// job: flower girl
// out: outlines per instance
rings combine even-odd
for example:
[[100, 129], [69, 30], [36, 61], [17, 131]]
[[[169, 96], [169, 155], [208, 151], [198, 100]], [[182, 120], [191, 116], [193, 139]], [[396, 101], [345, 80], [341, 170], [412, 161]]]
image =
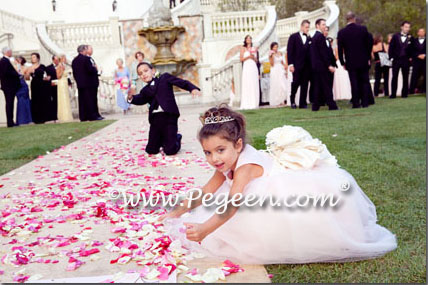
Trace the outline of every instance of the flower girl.
[[[198, 138], [208, 163], [215, 168], [213, 176], [202, 188], [202, 194], [196, 200], [192, 193], [182, 204], [160, 218], [174, 239], [180, 239], [183, 244], [206, 255], [221, 258], [231, 258], [247, 264], [255, 263], [260, 264], [325, 262], [345, 262], [378, 257], [395, 249], [397, 245], [395, 235], [385, 228], [377, 224], [376, 210], [374, 205], [359, 187], [353, 176], [338, 166], [335, 157], [330, 154], [325, 145], [302, 128], [293, 126], [285, 126], [271, 130], [266, 137], [267, 151], [259, 151], [247, 143], [244, 116], [224, 106], [208, 110], [201, 118], [203, 125], [199, 132]], [[336, 197], [327, 203], [325, 197]], [[268, 205], [259, 202], [264, 198]], [[217, 202], [218, 207], [207, 207], [213, 205]]]

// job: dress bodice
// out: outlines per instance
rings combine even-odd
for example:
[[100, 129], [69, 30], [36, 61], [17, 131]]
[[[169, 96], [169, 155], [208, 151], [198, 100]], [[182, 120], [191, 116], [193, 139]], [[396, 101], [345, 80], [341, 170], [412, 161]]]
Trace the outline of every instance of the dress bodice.
[[282, 62], [282, 56], [280, 55], [275, 55], [274, 58], [274, 63], [275, 65], [283, 63]]
[[[241, 166], [245, 164], [256, 164], [262, 166], [263, 170], [263, 176], [269, 175], [270, 170], [273, 164], [273, 160], [268, 154], [263, 152], [256, 149], [252, 146], [248, 144], [246, 144], [245, 148], [240, 154], [237, 161], [236, 165], [235, 170]], [[229, 178], [228, 175], [231, 170], [229, 170], [223, 173], [229, 185], [233, 184], [233, 179]]]

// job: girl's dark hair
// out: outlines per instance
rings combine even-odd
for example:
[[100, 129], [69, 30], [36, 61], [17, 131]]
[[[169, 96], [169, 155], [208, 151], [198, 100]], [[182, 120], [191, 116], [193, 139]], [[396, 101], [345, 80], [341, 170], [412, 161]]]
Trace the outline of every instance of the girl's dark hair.
[[276, 42], [272, 42], [270, 46], [271, 51], [273, 49], [275, 45], [278, 46], [278, 43]]
[[[253, 38], [249, 35], [246, 35], [244, 39], [244, 41], [243, 46], [246, 47], [247, 47], [246, 41], [248, 37]], [[253, 43], [251, 43], [251, 46], [253, 46]]]
[[35, 55], [39, 61], [40, 59], [40, 54], [35, 52], [31, 54], [31, 56]]
[[18, 56], [18, 58], [20, 62], [21, 65], [24, 65], [26, 63], [26, 59], [22, 56]]
[[[201, 141], [215, 135], [218, 135], [227, 140], [233, 143], [237, 143], [239, 139], [242, 139], [243, 147], [244, 149], [246, 142], [246, 126], [245, 117], [241, 114], [230, 109], [227, 104], [223, 103], [216, 107], [211, 108], [204, 113], [200, 118], [203, 124], [203, 126], [200, 130], [198, 134], [198, 139], [201, 143]], [[219, 120], [221, 116], [226, 117], [230, 116], [233, 120], [228, 122], [207, 124], [204, 123], [207, 117], [217, 117]]]
[[376, 33], [373, 39], [373, 45], [375, 45], [382, 41], [382, 35], [380, 33]]
[[141, 55], [144, 59], [145, 56], [143, 52], [139, 51], [138, 50], [135, 54], [135, 59], [137, 59], [138, 55]]
[[147, 62], [142, 62], [138, 64], [136, 69], [137, 69], [138, 72], [138, 68], [143, 65], [147, 65], [150, 69], [152, 69], [154, 68], [153, 65]]

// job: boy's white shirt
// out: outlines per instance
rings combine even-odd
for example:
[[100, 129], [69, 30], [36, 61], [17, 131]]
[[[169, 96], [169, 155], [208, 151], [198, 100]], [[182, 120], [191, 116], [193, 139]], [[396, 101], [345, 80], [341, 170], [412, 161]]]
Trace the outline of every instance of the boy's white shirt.
[[[160, 105], [159, 104], [158, 109], [155, 110], [151, 113], [155, 113], [164, 112], [164, 111]], [[155, 85], [155, 81], [153, 80], [150, 85], [153, 86]], [[131, 100], [127, 100], [129, 104], [130, 103], [132, 102], [132, 98]]]

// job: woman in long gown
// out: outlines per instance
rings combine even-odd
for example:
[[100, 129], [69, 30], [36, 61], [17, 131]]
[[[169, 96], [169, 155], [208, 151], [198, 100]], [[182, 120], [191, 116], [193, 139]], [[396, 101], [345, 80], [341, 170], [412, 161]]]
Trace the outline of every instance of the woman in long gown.
[[269, 58], [271, 66], [270, 71], [270, 78], [269, 101], [269, 106], [278, 106], [283, 105], [286, 99], [287, 95], [287, 83], [285, 63], [284, 62], [282, 53], [278, 51], [278, 43], [274, 41], [271, 45], [271, 49]]
[[40, 64], [40, 55], [37, 53], [32, 53], [31, 56], [32, 65], [28, 71], [32, 78], [31, 83], [31, 106], [33, 121], [37, 124], [44, 123], [49, 120], [50, 114], [51, 104], [52, 104], [49, 91], [49, 79], [46, 73], [46, 68], [44, 64]]
[[19, 125], [27, 124], [32, 122], [31, 107], [31, 103], [29, 95], [29, 89], [27, 84], [25, 80], [25, 76], [27, 68], [25, 65], [26, 61], [24, 57], [20, 56], [16, 58], [17, 70], [20, 75], [21, 86], [16, 94], [17, 100], [17, 104], [16, 123]]
[[117, 88], [117, 94], [116, 101], [117, 99], [117, 104], [122, 110], [125, 115], [130, 106], [126, 99], [131, 85], [130, 84], [130, 74], [128, 68], [123, 66], [123, 60], [121, 59], [117, 59], [116, 63], [118, 67], [115, 71], [114, 74], [115, 83]]
[[68, 79], [66, 69], [66, 56], [61, 54], [60, 58], [60, 62], [56, 69], [58, 81], [57, 85], [58, 95], [58, 111], [57, 115], [60, 122], [68, 122], [73, 121], [68, 85]]
[[382, 66], [380, 61], [380, 57], [379, 53], [388, 53], [387, 46], [384, 44], [382, 34], [375, 34], [374, 41], [372, 49], [372, 58], [375, 64], [375, 81], [373, 90], [374, 96], [378, 97], [380, 90], [380, 82], [383, 76], [384, 81], [383, 88], [384, 88], [383, 92], [385, 97], [389, 97], [389, 72], [390, 66]]
[[[266, 137], [267, 152], [257, 150], [246, 142], [245, 118], [240, 114], [222, 106], [208, 110], [201, 118], [203, 125], [198, 137], [208, 163], [215, 169], [212, 177], [202, 188], [200, 194], [191, 194], [177, 207], [160, 218], [173, 240], [177, 240], [192, 251], [198, 251], [211, 257], [222, 259], [226, 258], [249, 264], [303, 263], [320, 262], [341, 262], [377, 258], [398, 247], [395, 235], [377, 223], [376, 207], [359, 186], [351, 174], [337, 165], [337, 160], [330, 153], [324, 144], [299, 126], [285, 126], [271, 130]], [[261, 207], [263, 199], [266, 203]]]
[[334, 73], [333, 93], [334, 99], [335, 101], [340, 100], [350, 100], [352, 97], [351, 86], [348, 71], [344, 69], [340, 62], [338, 58], [338, 50], [336, 46], [335, 51], [336, 63], [338, 67]]
[[240, 54], [240, 61], [243, 62], [242, 74], [241, 95], [241, 100], [240, 109], [254, 109], [258, 108], [260, 99], [259, 86], [259, 76], [257, 64], [257, 48], [253, 47], [251, 35], [247, 35], [244, 41], [244, 45], [241, 49]]

